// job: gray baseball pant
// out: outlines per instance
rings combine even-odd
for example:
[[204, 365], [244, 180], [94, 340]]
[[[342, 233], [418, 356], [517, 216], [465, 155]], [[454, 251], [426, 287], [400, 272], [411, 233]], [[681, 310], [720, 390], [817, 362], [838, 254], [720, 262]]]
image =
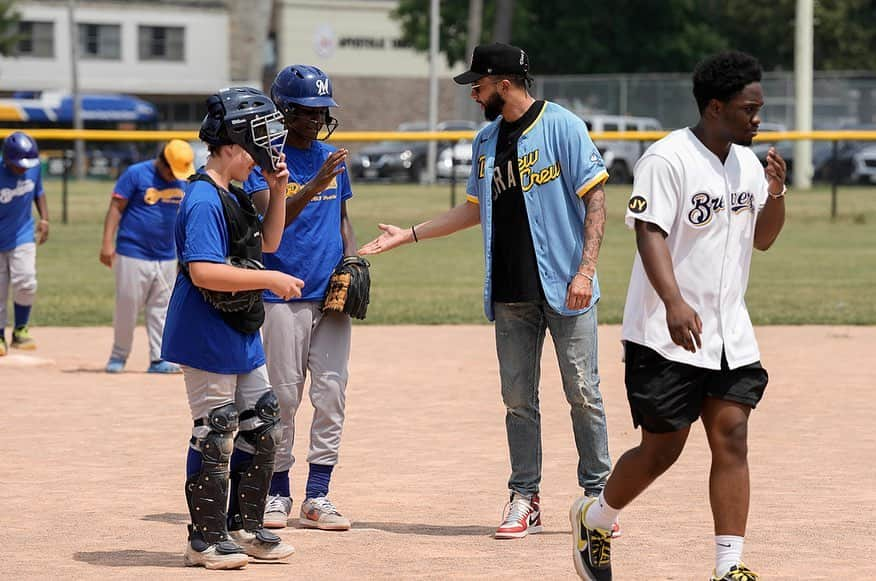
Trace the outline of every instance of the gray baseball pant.
[[294, 464], [293, 446], [295, 435], [295, 416], [302, 399], [304, 386], [308, 371], [311, 377], [309, 396], [314, 409], [307, 462], [325, 465], [336, 465], [345, 415], [345, 393], [348, 376], [348, 364], [351, 347], [351, 320], [349, 316], [333, 312], [322, 314], [320, 302], [293, 302], [289, 303], [265, 303], [266, 317], [262, 330], [262, 334], [269, 378], [281, 407], [280, 432], [275, 458], [275, 472], [288, 471]]
[[177, 260], [156, 261], [139, 259], [116, 254], [113, 266], [116, 283], [116, 294], [114, 318], [114, 340], [111, 356], [113, 360], [126, 361], [131, 351], [138, 314], [143, 309], [149, 345], [150, 361], [160, 360], [162, 338], [168, 305], [177, 273]]
[[12, 286], [13, 303], [25, 306], [32, 305], [35, 299], [37, 287], [36, 270], [36, 243], [26, 243], [5, 252], [0, 252], [0, 328], [5, 328], [8, 321], [7, 307], [9, 295], [9, 287]]

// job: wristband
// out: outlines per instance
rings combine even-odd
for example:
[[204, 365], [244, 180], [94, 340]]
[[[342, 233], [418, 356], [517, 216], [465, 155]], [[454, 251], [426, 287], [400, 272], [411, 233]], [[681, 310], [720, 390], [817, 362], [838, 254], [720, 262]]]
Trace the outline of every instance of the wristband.
[[768, 194], [770, 198], [777, 199], [781, 198], [785, 196], [787, 190], [787, 186], [783, 184], [783, 188], [781, 192], [777, 194], [773, 194], [768, 191]]
[[415, 243], [419, 242], [418, 241], [418, 238], [415, 230], [415, 226], [413, 225], [412, 224], [411, 229], [412, 235]]
[[589, 280], [591, 282], [593, 282], [593, 277], [583, 272], [579, 271], [580, 272], [577, 272], [575, 276], [582, 276]]

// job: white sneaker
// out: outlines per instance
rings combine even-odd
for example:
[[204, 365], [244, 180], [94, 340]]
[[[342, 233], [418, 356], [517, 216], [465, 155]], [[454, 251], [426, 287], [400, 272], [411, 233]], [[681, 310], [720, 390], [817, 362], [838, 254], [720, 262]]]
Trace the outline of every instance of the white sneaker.
[[267, 499], [263, 521], [265, 528], [278, 529], [285, 528], [292, 508], [292, 500], [288, 497], [276, 495], [270, 495]]
[[263, 529], [258, 530], [260, 531], [253, 532], [242, 530], [229, 531], [230, 537], [243, 548], [247, 555], [256, 559], [263, 560], [279, 560], [284, 559], [292, 555], [295, 551], [294, 547], [283, 542], [278, 536]]
[[317, 497], [304, 500], [301, 506], [299, 522], [302, 527], [309, 528], [313, 528], [323, 530], [349, 530], [351, 526], [350, 520], [340, 514], [336, 508], [327, 497]]
[[[191, 543], [187, 543], [184, 558], [185, 567], [202, 566], [208, 569], [244, 569], [250, 560], [245, 552], [230, 552], [220, 551], [220, 544], [209, 545], [204, 551], [198, 551], [193, 548]], [[240, 547], [236, 550], [240, 551]]]

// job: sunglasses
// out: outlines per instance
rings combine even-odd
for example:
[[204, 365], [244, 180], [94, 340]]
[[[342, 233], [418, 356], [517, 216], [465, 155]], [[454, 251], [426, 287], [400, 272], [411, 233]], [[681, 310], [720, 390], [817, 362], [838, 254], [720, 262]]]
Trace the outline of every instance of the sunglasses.
[[475, 94], [479, 94], [482, 87], [486, 86], [495, 85], [502, 83], [505, 79], [497, 81], [489, 81], [481, 83], [471, 85], [470, 88]]

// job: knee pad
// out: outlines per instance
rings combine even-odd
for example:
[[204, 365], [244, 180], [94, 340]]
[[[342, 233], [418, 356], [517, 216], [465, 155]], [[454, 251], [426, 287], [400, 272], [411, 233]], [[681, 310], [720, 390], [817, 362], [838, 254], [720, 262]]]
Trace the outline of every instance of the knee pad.
[[226, 536], [226, 525], [229, 463], [233, 447], [232, 433], [238, 428], [238, 414], [234, 404], [230, 403], [212, 410], [207, 417], [196, 420], [193, 432], [193, 442], [202, 455], [202, 463], [199, 472], [188, 476], [185, 487], [193, 528], [210, 544], [221, 542]]
[[241, 421], [248, 423], [254, 419], [255, 428], [241, 430], [237, 436], [237, 447], [247, 451], [251, 449], [252, 458], [249, 463], [237, 467], [231, 475], [236, 493], [239, 513], [231, 515], [233, 528], [242, 528], [249, 531], [262, 530], [265, 504], [274, 468], [274, 455], [277, 444], [277, 424], [279, 420], [279, 403], [273, 391], [268, 391], [262, 396], [251, 410], [247, 410], [241, 414]]

